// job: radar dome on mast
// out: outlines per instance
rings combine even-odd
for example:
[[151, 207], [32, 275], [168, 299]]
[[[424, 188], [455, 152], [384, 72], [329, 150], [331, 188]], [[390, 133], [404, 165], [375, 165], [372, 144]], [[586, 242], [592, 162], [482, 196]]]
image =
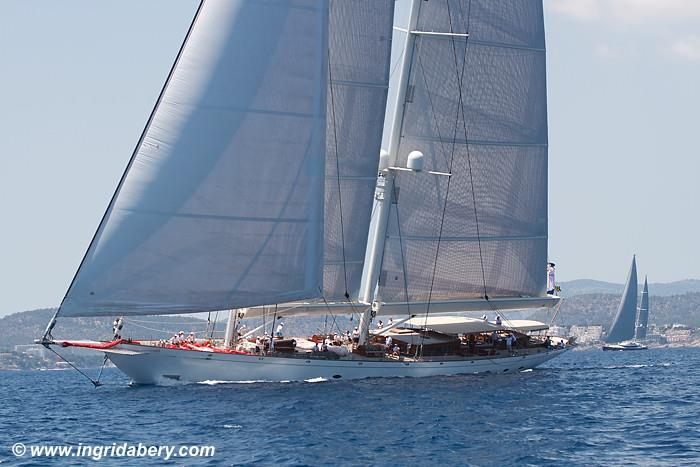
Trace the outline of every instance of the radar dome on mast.
[[422, 152], [415, 150], [410, 152], [407, 159], [407, 168], [414, 171], [419, 172], [423, 170], [424, 166], [424, 156]]

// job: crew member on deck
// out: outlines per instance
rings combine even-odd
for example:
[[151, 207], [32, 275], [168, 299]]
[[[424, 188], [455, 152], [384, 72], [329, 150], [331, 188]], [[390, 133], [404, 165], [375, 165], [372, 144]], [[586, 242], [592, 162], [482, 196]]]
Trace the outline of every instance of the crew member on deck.
[[123, 317], [116, 318], [113, 324], [113, 340], [117, 340], [121, 339], [121, 331], [123, 327]]
[[493, 331], [491, 335], [492, 348], [496, 349], [499, 340], [499, 336], [497, 331]]
[[547, 292], [545, 292], [549, 295], [555, 295], [556, 290], [555, 279], [555, 264], [551, 262], [547, 262]]
[[283, 337], [283, 333], [284, 323], [282, 322], [280, 322], [277, 327], [276, 329], [275, 336], [279, 338], [281, 338]]
[[513, 336], [511, 332], [506, 339], [506, 345], [508, 352], [512, 352]]

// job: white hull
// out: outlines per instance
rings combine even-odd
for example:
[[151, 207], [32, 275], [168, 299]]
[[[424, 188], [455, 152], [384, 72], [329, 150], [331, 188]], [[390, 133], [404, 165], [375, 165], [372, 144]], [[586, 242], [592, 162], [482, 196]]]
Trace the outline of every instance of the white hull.
[[630, 343], [610, 344], [603, 345], [602, 349], [605, 351], [621, 351], [642, 350], [646, 350], [648, 347], [642, 344], [635, 342]]
[[511, 357], [415, 361], [408, 362], [391, 360], [356, 359], [328, 360], [215, 353], [122, 344], [114, 348], [105, 351], [112, 362], [131, 379], [134, 384], [170, 384], [177, 382], [192, 383], [210, 381], [244, 382], [255, 381], [279, 382], [324, 379], [358, 379], [374, 377], [419, 377], [466, 374], [504, 373], [515, 372], [533, 368], [567, 351], [569, 349], [543, 349], [538, 353]]

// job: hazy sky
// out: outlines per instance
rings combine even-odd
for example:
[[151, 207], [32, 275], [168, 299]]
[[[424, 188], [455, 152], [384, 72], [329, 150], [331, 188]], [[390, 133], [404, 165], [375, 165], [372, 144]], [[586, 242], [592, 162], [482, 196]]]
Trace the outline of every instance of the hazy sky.
[[[632, 254], [637, 252], [640, 274], [648, 273], [652, 283], [700, 277], [698, 246], [700, 187], [700, 153], [697, 140], [700, 123], [700, 0], [546, 0], [550, 150], [550, 257], [557, 263], [559, 280], [588, 278], [624, 282]], [[0, 0], [0, 263], [0, 314], [59, 304], [93, 234], [138, 139], [194, 13], [197, 0], [122, 0], [115, 2], [85, 0]]]

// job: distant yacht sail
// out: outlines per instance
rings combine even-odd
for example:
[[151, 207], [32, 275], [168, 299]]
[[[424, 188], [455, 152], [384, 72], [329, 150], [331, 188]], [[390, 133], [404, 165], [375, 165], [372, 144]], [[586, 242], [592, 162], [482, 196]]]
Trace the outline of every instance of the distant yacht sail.
[[636, 257], [633, 256], [632, 262], [626, 285], [612, 325], [606, 339], [607, 343], [619, 342], [635, 338], [635, 325], [637, 314], [637, 295], [638, 289], [636, 263]]
[[645, 278], [642, 295], [641, 296], [641, 302], [639, 307], [637, 323], [636, 330], [636, 339], [645, 339], [647, 336], [647, 332], [649, 312], [649, 302], [648, 289], [647, 278]]

